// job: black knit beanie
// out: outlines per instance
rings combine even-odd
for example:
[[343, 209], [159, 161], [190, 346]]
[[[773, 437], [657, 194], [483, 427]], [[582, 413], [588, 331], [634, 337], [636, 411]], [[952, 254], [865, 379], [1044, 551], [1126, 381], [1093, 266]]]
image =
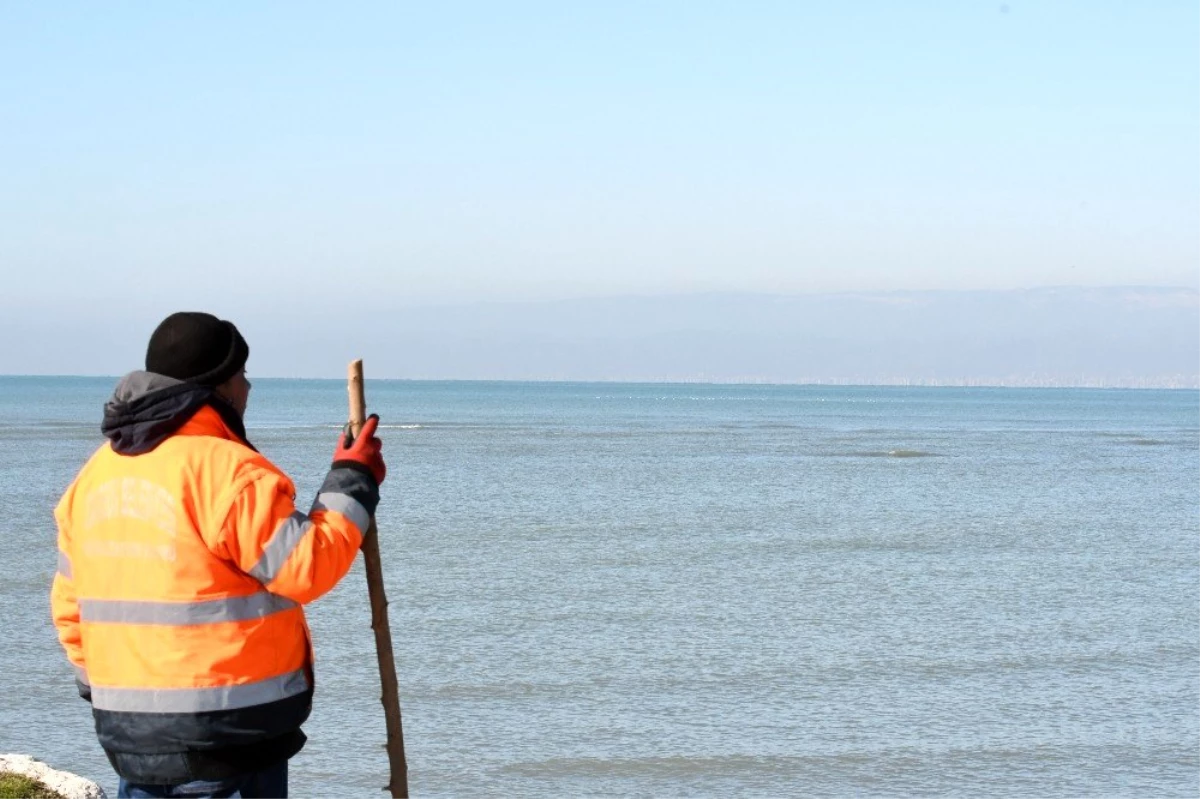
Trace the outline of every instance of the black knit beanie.
[[241, 370], [248, 359], [249, 349], [245, 340], [232, 323], [203, 312], [178, 312], [169, 316], [158, 325], [150, 339], [146, 355], [146, 370], [187, 382], [209, 386], [220, 385]]

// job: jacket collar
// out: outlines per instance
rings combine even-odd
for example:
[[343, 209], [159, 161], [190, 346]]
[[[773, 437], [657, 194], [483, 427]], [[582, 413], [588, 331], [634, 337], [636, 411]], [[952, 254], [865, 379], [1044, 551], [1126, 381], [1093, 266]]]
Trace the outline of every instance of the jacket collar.
[[236, 433], [212, 404], [207, 404], [202, 406], [175, 431], [174, 435], [207, 436], [221, 438], [246, 444], [245, 436]]
[[210, 387], [181, 381], [152, 372], [136, 371], [125, 376], [118, 384], [112, 397], [105, 406], [101, 430], [110, 441], [115, 452], [125, 455], [136, 455], [151, 451], [168, 438], [177, 434], [215, 436], [237, 441], [253, 449], [246, 436], [244, 425], [239, 414]]

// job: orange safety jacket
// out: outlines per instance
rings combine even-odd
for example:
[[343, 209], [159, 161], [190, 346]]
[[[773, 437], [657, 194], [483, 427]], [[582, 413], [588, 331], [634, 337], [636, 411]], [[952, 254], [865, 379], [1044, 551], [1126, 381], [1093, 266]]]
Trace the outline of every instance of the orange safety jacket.
[[56, 508], [59, 565], [52, 587], [52, 615], [62, 644], [76, 671], [81, 695], [91, 700], [98, 737], [116, 771], [130, 782], [160, 784], [219, 778], [260, 769], [298, 752], [305, 739], [299, 728], [311, 711], [313, 654], [302, 606], [329, 591], [349, 570], [378, 501], [378, 485], [366, 471], [344, 466], [332, 469], [307, 513], [295, 509], [293, 482], [248, 443], [238, 415], [208, 389], [137, 371], [123, 380], [106, 409], [105, 430], [110, 439], [89, 459]]

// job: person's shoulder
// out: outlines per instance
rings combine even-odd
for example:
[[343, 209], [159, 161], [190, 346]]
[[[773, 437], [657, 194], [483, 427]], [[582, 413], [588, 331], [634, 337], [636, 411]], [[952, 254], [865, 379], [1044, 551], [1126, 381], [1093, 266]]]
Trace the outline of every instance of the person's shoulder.
[[189, 465], [187, 469], [209, 474], [214, 482], [238, 490], [249, 483], [261, 480], [282, 480], [290, 486], [291, 482], [284, 472], [264, 455], [240, 441], [208, 436], [190, 436], [168, 439], [179, 448], [173, 454], [182, 456]]
[[233, 468], [232, 482], [239, 486], [262, 481], [279, 483], [284, 492], [294, 494], [293, 482], [284, 471], [263, 454], [239, 442], [223, 441], [222, 453], [231, 459]]
[[215, 439], [212, 444], [211, 457], [218, 458], [228, 461], [240, 472], [263, 472], [285, 476], [284, 472], [266, 456], [242, 442], [222, 439]]
[[71, 493], [84, 481], [95, 479], [99, 476], [105, 476], [119, 472], [118, 468], [124, 456], [118, 455], [112, 448], [110, 442], [104, 440], [88, 457], [80, 467], [66, 491], [67, 495]]
[[91, 478], [98, 470], [104, 467], [98, 463], [114, 454], [109, 443], [105, 440], [87, 459], [64, 490], [54, 510], [56, 516], [63, 516], [72, 502], [81, 483]]

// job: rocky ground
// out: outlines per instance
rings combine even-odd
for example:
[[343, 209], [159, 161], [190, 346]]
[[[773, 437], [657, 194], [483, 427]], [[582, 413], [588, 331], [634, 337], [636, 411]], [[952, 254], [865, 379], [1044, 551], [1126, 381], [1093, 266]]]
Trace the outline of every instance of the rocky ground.
[[54, 769], [30, 756], [17, 754], [0, 754], [0, 772], [9, 772], [26, 776], [41, 782], [67, 799], [108, 799], [102, 788], [94, 782], [74, 774]]

